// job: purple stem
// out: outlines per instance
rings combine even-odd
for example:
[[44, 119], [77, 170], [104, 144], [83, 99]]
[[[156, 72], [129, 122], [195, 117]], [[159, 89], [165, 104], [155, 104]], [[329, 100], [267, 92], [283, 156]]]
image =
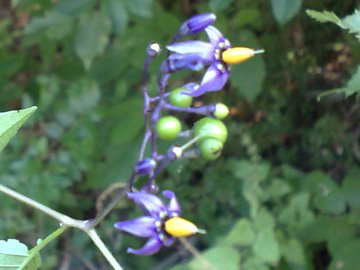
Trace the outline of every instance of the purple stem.
[[165, 104], [164, 107], [164, 109], [172, 111], [184, 112], [189, 113], [199, 114], [200, 115], [213, 116], [215, 109], [216, 108], [214, 104], [209, 105], [200, 107], [195, 107], [186, 108], [174, 106], [170, 104]]

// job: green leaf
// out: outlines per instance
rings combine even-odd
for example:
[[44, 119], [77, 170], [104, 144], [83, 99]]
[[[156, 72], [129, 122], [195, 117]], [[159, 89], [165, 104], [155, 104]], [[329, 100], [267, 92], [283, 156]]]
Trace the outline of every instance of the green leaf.
[[[316, 243], [327, 242], [336, 243], [345, 242], [349, 239], [352, 239], [356, 233], [357, 227], [353, 220], [352, 216], [340, 216], [318, 215], [313, 221], [309, 223], [300, 230], [300, 234], [302, 239], [306, 242]], [[337, 247], [335, 244], [333, 251], [335, 251]], [[342, 242], [341, 239], [346, 239]], [[332, 250], [331, 245], [330, 246], [330, 250]]]
[[153, 1], [151, 0], [125, 0], [124, 2], [127, 7], [132, 14], [140, 17], [147, 18], [151, 16], [152, 14], [152, 5]]
[[89, 69], [94, 58], [99, 55], [103, 53], [108, 42], [111, 28], [111, 23], [108, 17], [98, 12], [94, 12], [92, 13], [88, 13], [81, 16], [77, 26], [75, 40], [75, 49], [76, 53], [80, 58], [83, 62], [86, 69]]
[[7, 145], [11, 138], [15, 136], [17, 132], [24, 123], [37, 108], [37, 107], [34, 106], [29, 108], [16, 111], [11, 111], [0, 113], [0, 151], [2, 151], [6, 145]]
[[[240, 261], [240, 252], [233, 248], [226, 246], [216, 246], [209, 249], [202, 253], [203, 258], [207, 260], [214, 268], [219, 269], [234, 270], [238, 270], [238, 265]], [[193, 270], [204, 269], [208, 268], [204, 262], [204, 261], [199, 258], [195, 258], [189, 262], [189, 269]]]
[[344, 28], [344, 27], [341, 20], [335, 13], [328, 11], [318, 12], [320, 11], [310, 10], [309, 9], [305, 11], [310, 17], [322, 23], [329, 22], [336, 24], [341, 27]]
[[279, 198], [284, 196], [291, 192], [291, 186], [285, 181], [281, 179], [276, 178], [271, 181], [270, 187], [268, 187], [267, 192], [271, 198]]
[[313, 198], [313, 203], [315, 207], [325, 213], [334, 214], [339, 214], [345, 212], [346, 206], [344, 198], [340, 191], [340, 189], [336, 183], [327, 175], [321, 172], [313, 172], [308, 174], [305, 178], [303, 182], [304, 187], [308, 189], [311, 193]]
[[210, 10], [214, 12], [218, 12], [223, 10], [229, 7], [229, 5], [234, 1], [232, 0], [210, 0], [209, 3]]
[[111, 19], [112, 23], [113, 30], [116, 34], [120, 34], [124, 32], [126, 30], [128, 23], [129, 19], [128, 18], [128, 14], [125, 8], [125, 6], [123, 2], [115, 0], [109, 0], [105, 1], [107, 11]]
[[113, 108], [118, 112], [118, 118], [117, 123], [113, 130], [112, 135], [112, 142], [116, 144], [128, 143], [136, 137], [143, 130], [144, 124], [144, 117], [142, 111], [143, 104], [143, 100], [138, 98], [133, 98], [135, 99], [128, 100]]
[[92, 9], [94, 4], [95, 4], [95, 0], [75, 0], [77, 1], [71, 0], [59, 0], [61, 1], [57, 1], [56, 5], [54, 6], [54, 10], [60, 13], [61, 13], [73, 16], [79, 16], [79, 15]]
[[225, 237], [221, 239], [220, 243], [223, 245], [233, 245], [238, 246], [236, 245], [245, 246], [249, 246], [254, 242], [255, 238], [255, 233], [253, 227], [251, 223], [248, 219], [243, 218], [238, 220]]
[[346, 29], [347, 28], [351, 33], [359, 33], [360, 31], [360, 12], [359, 10], [355, 10], [355, 12], [351, 15], [346, 16], [343, 20], [342, 23]]
[[360, 262], [359, 249], [360, 251], [360, 240], [358, 239], [353, 239], [351, 242], [351, 240], [347, 242], [342, 245], [337, 247], [336, 252], [331, 256], [332, 260], [328, 269], [331, 270], [339, 270], [337, 269], [345, 270], [349, 270], [358, 269]]
[[[0, 239], [0, 270], [4, 270], [19, 269], [25, 259], [29, 256], [29, 252], [27, 246], [21, 243], [15, 239], [10, 239], [6, 241]], [[41, 263], [39, 255], [37, 255], [31, 260], [29, 262], [25, 267], [20, 269], [29, 270], [35, 270], [40, 267]]]
[[266, 179], [268, 175], [270, 170], [270, 166], [269, 164], [264, 162], [262, 163], [254, 163], [247, 160], [231, 160], [230, 165], [231, 168], [234, 175], [239, 178], [243, 180], [247, 180], [253, 182], [260, 182]]
[[290, 239], [285, 242], [281, 244], [281, 252], [283, 255], [286, 261], [288, 262], [292, 269], [306, 269], [306, 258], [303, 245], [302, 244], [298, 239]]
[[330, 22], [335, 24], [342, 28], [347, 30], [351, 33], [354, 33], [359, 41], [360, 39], [360, 12], [359, 10], [355, 10], [353, 14], [348, 16], [343, 19], [338, 18], [333, 12], [326, 11], [320, 12], [312, 10], [306, 10], [307, 14], [314, 19], [318, 21], [323, 23], [326, 22]]
[[279, 217], [279, 221], [287, 225], [289, 229], [297, 229], [302, 227], [308, 224], [313, 221], [314, 215], [309, 208], [309, 203], [310, 197], [309, 193], [300, 193], [295, 195], [291, 198], [290, 202], [288, 202], [286, 207], [280, 212]]
[[318, 96], [318, 100], [325, 96], [336, 93], [341, 93], [345, 94], [346, 97], [350, 96], [354, 94], [359, 94], [360, 90], [360, 65], [359, 65], [356, 71], [347, 83], [345, 87], [333, 89], [326, 91], [322, 93]]
[[263, 228], [259, 233], [256, 238], [255, 242], [253, 246], [253, 251], [256, 256], [257, 257], [262, 261], [268, 263], [277, 263], [280, 258], [280, 252], [279, 245], [275, 237], [275, 236], [274, 232], [272, 228]]
[[69, 34], [71, 30], [72, 22], [71, 18], [64, 14], [59, 12], [49, 11], [42, 17], [35, 17], [25, 28], [25, 33], [29, 35], [29, 34], [33, 34], [37, 33], [44, 34], [51, 40], [58, 40], [64, 37]]
[[276, 20], [280, 25], [284, 25], [285, 24], [289, 21], [298, 13], [300, 9], [302, 4], [302, 0], [271, 0], [272, 11], [274, 16]]
[[[230, 79], [232, 83], [236, 88], [238, 95], [247, 99], [253, 102], [261, 92], [264, 79], [266, 73], [264, 60], [262, 55], [256, 55], [248, 61], [232, 67], [232, 75]], [[258, 41], [254, 33], [250, 31], [243, 30], [241, 34], [241, 38], [239, 41], [240, 44], [256, 49], [261, 48], [258, 43]]]
[[275, 228], [275, 221], [273, 216], [269, 211], [264, 208], [260, 208], [257, 214], [254, 218], [254, 226], [256, 229], [256, 230], [260, 231], [266, 228], [271, 228], [271, 229]]
[[341, 190], [344, 197], [344, 198], [348, 204], [353, 210], [359, 208], [360, 206], [360, 198], [359, 194], [360, 188], [360, 180], [359, 182], [360, 169], [356, 167], [352, 167], [348, 172], [343, 180]]

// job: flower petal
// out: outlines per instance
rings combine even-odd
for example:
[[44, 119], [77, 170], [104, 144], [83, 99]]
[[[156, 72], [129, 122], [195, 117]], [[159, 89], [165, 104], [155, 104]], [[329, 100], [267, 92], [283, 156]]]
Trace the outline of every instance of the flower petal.
[[142, 192], [129, 192], [127, 196], [131, 199], [142, 208], [145, 213], [148, 213], [152, 216], [157, 217], [158, 213], [165, 209], [165, 207], [163, 203], [159, 198], [154, 195], [148, 193]]
[[164, 190], [162, 193], [165, 197], [169, 198], [169, 202], [167, 207], [168, 209], [169, 214], [175, 213], [178, 215], [180, 215], [181, 209], [180, 204], [179, 204], [177, 199], [174, 193], [175, 192], [173, 192], [169, 190]]
[[163, 245], [161, 241], [158, 237], [151, 237], [141, 249], [137, 249], [128, 248], [127, 252], [130, 253], [137, 255], [144, 256], [151, 255], [159, 251]]
[[179, 34], [182, 36], [199, 33], [199, 32], [203, 31], [206, 27], [213, 23], [216, 19], [216, 18], [215, 14], [209, 13], [203, 13], [205, 14], [200, 14], [192, 17], [186, 21], [182, 24], [179, 30]]
[[208, 26], [205, 30], [208, 36], [210, 41], [212, 45], [219, 43], [222, 39], [223, 41], [224, 37], [220, 31], [216, 28], [212, 26]]
[[118, 222], [114, 224], [115, 228], [137, 236], [140, 237], [149, 237], [153, 236], [156, 232], [155, 231], [155, 225], [156, 219], [152, 217], [144, 216], [142, 217], [141, 217], [126, 221]]
[[202, 95], [207, 92], [216, 91], [220, 90], [223, 88], [227, 81], [229, 77], [230, 72], [229, 71], [226, 67], [221, 64], [218, 64], [225, 68], [225, 70], [220, 69], [215, 65], [210, 66], [206, 72], [200, 85], [198, 88], [191, 92], [184, 92], [184, 93], [193, 97], [197, 97]]
[[180, 54], [176, 53], [171, 55], [170, 55], [166, 61], [164, 61], [161, 67], [162, 72], [168, 73], [184, 69], [189, 69], [197, 71], [203, 68], [204, 65], [203, 60], [198, 54]]
[[167, 49], [172, 52], [182, 54], [189, 54], [187, 53], [194, 54], [198, 54], [200, 58], [207, 59], [211, 61], [213, 48], [212, 44], [201, 41], [183, 41], [185, 42], [180, 42], [167, 46]]

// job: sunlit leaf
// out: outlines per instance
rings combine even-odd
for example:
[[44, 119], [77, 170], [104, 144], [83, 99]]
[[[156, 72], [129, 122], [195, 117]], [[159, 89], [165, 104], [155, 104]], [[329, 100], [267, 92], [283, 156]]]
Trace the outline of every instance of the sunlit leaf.
[[254, 242], [253, 248], [254, 254], [261, 260], [268, 263], [276, 263], [280, 258], [280, 252], [279, 245], [275, 237], [275, 236], [274, 232], [272, 228], [263, 228], [256, 237], [255, 244]]
[[9, 269], [10, 270], [20, 269], [27, 270], [36, 270], [41, 264], [40, 258], [38, 254], [23, 267], [21, 269], [20, 267], [24, 261], [29, 255], [29, 252], [27, 246], [21, 243], [15, 239], [10, 239], [6, 241], [0, 239], [0, 269], [5, 270]]
[[16, 111], [11, 111], [0, 113], [0, 150], [1, 152], [13, 136], [15, 136], [17, 132], [24, 123], [37, 108], [37, 107], [34, 106], [29, 108]]

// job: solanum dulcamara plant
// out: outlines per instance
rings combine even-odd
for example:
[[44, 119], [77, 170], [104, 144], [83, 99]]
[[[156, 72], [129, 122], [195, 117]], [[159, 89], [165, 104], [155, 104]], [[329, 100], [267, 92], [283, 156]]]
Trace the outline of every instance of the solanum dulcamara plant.
[[[94, 219], [84, 220], [77, 220], [56, 211], [1, 185], [0, 191], [60, 221], [62, 227], [40, 243], [37, 251], [41, 250], [46, 244], [60, 235], [68, 228], [73, 227], [86, 232], [114, 269], [122, 269], [119, 264], [96, 233], [95, 228], [114, 209], [121, 198], [126, 197], [143, 211], [143, 216], [130, 220], [122, 220], [115, 223], [114, 227], [121, 232], [126, 232], [138, 237], [147, 238], [145, 243], [141, 248], [128, 247], [128, 253], [145, 256], [154, 254], [164, 247], [168, 247], [178, 238], [206, 232], [182, 217], [180, 203], [177, 199], [174, 191], [168, 190], [162, 190], [158, 182], [161, 172], [171, 163], [181, 159], [200, 158], [210, 161], [217, 159], [221, 154], [228, 135], [226, 125], [221, 121], [229, 115], [229, 108], [221, 102], [197, 106], [192, 104], [200, 104], [193, 101], [214, 91], [222, 91], [231, 74], [231, 66], [243, 62], [257, 54], [264, 51], [243, 47], [232, 47], [230, 42], [213, 24], [216, 18], [215, 14], [207, 13], [194, 16], [183, 23], [177, 31], [170, 44], [163, 49], [158, 43], [150, 43], [146, 50], [146, 55], [142, 79], [142, 93], [144, 100], [143, 112], [145, 119], [145, 132], [136, 163], [133, 168], [131, 176], [126, 186]], [[150, 96], [148, 89], [149, 67], [153, 59], [160, 55], [162, 51], [166, 51], [166, 57], [159, 69], [157, 80], [158, 91], [156, 96]], [[184, 78], [181, 85], [173, 85], [169, 80], [172, 75], [183, 70], [190, 70], [199, 74], [203, 78], [198, 81], [188, 81]], [[186, 127], [181, 121], [181, 114], [196, 114], [198, 120]], [[158, 144], [159, 140], [169, 141], [170, 147], [163, 153], [159, 151]], [[203, 32], [207, 35], [208, 41], [197, 40], [198, 34]], [[175, 140], [183, 143], [179, 145], [170, 143]]]

